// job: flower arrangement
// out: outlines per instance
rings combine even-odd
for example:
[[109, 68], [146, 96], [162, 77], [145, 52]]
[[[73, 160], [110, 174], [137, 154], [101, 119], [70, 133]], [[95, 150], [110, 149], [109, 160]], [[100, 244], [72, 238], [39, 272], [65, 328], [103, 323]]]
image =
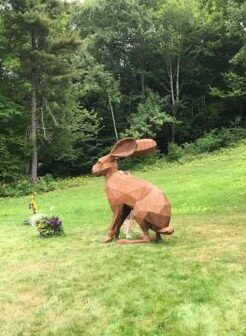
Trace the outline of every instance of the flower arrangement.
[[[38, 232], [41, 237], [45, 238], [53, 236], [59, 236], [64, 234], [62, 223], [61, 219], [53, 214], [52, 215], [53, 216], [49, 216], [39, 213], [38, 213], [36, 201], [33, 193], [31, 196], [30, 208], [32, 209], [33, 213], [30, 220], [31, 225], [36, 227]], [[50, 207], [50, 209], [53, 213], [54, 207]]]
[[45, 238], [53, 236], [58, 236], [63, 235], [64, 231], [63, 232], [62, 221], [58, 218], [60, 217], [51, 216], [53, 217], [42, 216], [42, 217], [38, 219], [35, 223], [35, 224], [40, 235], [40, 236]]

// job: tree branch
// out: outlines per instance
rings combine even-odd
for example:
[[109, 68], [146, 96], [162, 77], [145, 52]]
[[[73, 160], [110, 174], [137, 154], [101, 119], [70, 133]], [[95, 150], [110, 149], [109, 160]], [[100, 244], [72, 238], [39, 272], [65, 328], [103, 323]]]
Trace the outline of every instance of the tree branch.
[[44, 102], [46, 107], [52, 118], [55, 125], [58, 126], [59, 126], [59, 123], [57, 121], [50, 108], [47, 100], [45, 99], [47, 98], [44, 98]]
[[45, 141], [46, 140], [48, 139], [47, 136], [44, 123], [44, 119], [43, 108], [40, 108], [41, 112], [41, 116], [42, 128]]

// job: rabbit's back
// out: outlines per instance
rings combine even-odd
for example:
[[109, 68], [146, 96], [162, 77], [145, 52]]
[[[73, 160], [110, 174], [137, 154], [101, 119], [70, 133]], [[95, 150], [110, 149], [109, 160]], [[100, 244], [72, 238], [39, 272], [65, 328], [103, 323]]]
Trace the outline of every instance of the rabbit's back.
[[133, 208], [137, 202], [145, 198], [146, 196], [154, 191], [155, 196], [159, 195], [162, 200], [163, 196], [161, 191], [156, 187], [152, 184], [134, 176], [130, 174], [127, 174], [121, 171], [117, 171], [108, 178], [106, 182], [106, 193], [110, 204], [114, 203], [114, 205], [119, 204], [125, 204]]

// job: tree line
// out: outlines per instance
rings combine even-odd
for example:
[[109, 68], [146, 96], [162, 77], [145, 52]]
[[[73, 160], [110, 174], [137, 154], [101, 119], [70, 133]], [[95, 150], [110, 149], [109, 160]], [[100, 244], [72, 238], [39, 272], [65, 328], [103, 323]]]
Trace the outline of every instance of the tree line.
[[89, 171], [92, 163], [118, 139], [127, 136], [155, 138], [162, 152], [166, 152], [169, 143], [183, 144], [194, 141], [212, 129], [246, 127], [246, 1], [231, 0], [88, 0], [83, 3], [52, 0], [0, 0], [0, 180], [10, 182], [24, 176], [30, 176], [34, 182], [41, 175], [48, 173], [58, 176], [74, 175]]

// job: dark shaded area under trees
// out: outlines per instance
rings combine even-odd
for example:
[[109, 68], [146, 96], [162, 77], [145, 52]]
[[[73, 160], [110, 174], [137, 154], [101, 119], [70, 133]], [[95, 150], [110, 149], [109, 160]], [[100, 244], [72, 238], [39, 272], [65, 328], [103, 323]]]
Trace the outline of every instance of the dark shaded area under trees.
[[129, 136], [155, 138], [161, 151], [167, 153], [169, 143], [183, 144], [194, 141], [211, 130], [225, 128], [246, 128], [246, 5], [245, 1], [208, 0], [87, 0], [83, 4], [62, 2], [57, 0], [0, 0], [0, 181], [10, 182], [25, 176], [31, 176], [34, 182], [38, 176], [48, 173], [57, 176], [77, 175], [90, 170], [91, 164], [113, 144], [117, 137]]

